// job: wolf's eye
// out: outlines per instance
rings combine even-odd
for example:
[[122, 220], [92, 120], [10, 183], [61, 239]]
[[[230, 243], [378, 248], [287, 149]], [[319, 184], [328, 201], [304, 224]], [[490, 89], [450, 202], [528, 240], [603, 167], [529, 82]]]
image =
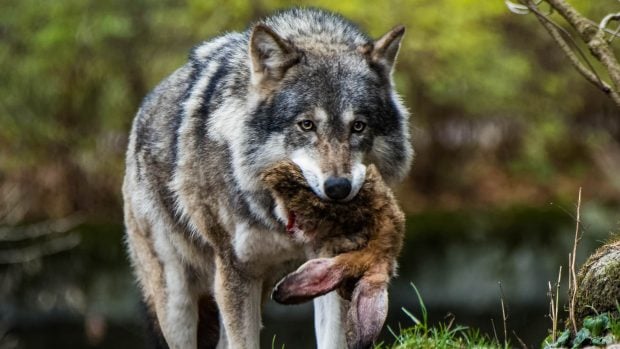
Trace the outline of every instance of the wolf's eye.
[[311, 131], [315, 129], [315, 125], [313, 121], [307, 119], [300, 121], [298, 124], [300, 128], [304, 131]]
[[352, 126], [352, 131], [355, 133], [359, 133], [363, 131], [365, 129], [366, 125], [364, 122], [360, 121], [355, 121]]

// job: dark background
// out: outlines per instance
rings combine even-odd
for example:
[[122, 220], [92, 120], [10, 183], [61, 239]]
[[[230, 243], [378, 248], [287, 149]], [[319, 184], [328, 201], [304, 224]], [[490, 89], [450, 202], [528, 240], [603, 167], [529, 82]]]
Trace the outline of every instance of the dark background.
[[[455, 317], [458, 323], [481, 328], [492, 336], [491, 319], [502, 334], [499, 281], [502, 285], [509, 314], [509, 333], [513, 331], [532, 347], [537, 347], [548, 329], [547, 281], [556, 280], [559, 265], [566, 267], [575, 227], [574, 215], [579, 187], [583, 188], [582, 216], [584, 237], [576, 260], [582, 261], [620, 225], [620, 112], [607, 98], [578, 75], [534, 17], [511, 14], [502, 1], [443, 0], [314, 2], [250, 1], [64, 0], [60, 1], [4, 0], [0, 4], [0, 348], [77, 347], [135, 348], [143, 343], [143, 320], [138, 295], [124, 250], [120, 188], [128, 130], [139, 103], [149, 90], [184, 62], [191, 46], [225, 31], [242, 31], [252, 21], [279, 8], [300, 4], [324, 7], [344, 14], [377, 38], [398, 23], [408, 27], [397, 64], [396, 83], [412, 113], [412, 136], [417, 155], [410, 175], [396, 191], [408, 215], [406, 243], [397, 280], [391, 290], [390, 329], [413, 325], [399, 308], [404, 307], [419, 316], [419, 305], [410, 281], [419, 288], [433, 323]], [[287, 307], [269, 303], [264, 316], [263, 346], [287, 344], [287, 348], [312, 347], [311, 306]], [[619, 12], [617, 0], [571, 0], [580, 11], [598, 21], [608, 12]], [[384, 339], [392, 338], [386, 328]]]

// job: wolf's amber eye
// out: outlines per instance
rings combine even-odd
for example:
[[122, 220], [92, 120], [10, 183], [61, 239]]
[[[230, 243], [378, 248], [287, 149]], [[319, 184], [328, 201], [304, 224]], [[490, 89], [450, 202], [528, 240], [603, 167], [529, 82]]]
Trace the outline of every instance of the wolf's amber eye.
[[361, 132], [365, 129], [366, 125], [364, 122], [360, 121], [355, 121], [352, 126], [352, 131], [356, 133], [360, 133]]
[[315, 124], [310, 120], [307, 119], [300, 121], [298, 124], [300, 128], [304, 131], [311, 131], [315, 129]]

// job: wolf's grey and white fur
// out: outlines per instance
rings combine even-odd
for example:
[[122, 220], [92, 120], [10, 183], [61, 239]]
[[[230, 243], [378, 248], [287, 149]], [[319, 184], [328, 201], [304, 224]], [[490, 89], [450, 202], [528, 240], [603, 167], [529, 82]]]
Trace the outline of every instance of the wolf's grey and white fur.
[[[299, 165], [316, 195], [327, 200], [347, 200], [353, 198], [364, 180], [365, 163], [375, 163], [385, 179], [397, 182], [407, 173], [412, 157], [408, 128], [408, 114], [394, 90], [391, 74], [404, 29], [398, 26], [375, 42], [340, 16], [316, 9], [294, 9], [279, 13], [259, 22], [243, 33], [229, 33], [199, 45], [192, 50], [188, 62], [160, 84], [144, 101], [134, 121], [128, 148], [126, 174], [123, 188], [128, 249], [145, 301], [170, 348], [258, 348], [262, 305], [277, 279], [307, 259], [301, 246], [286, 235], [282, 212], [259, 180], [259, 172], [280, 160], [291, 159]], [[340, 348], [346, 346], [341, 320], [345, 304], [335, 292], [315, 300], [315, 323], [319, 348]]]

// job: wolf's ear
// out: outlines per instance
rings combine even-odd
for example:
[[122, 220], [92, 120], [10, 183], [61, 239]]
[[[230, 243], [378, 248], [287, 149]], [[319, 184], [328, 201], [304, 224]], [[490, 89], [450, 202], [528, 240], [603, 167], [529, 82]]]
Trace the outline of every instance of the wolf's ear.
[[282, 38], [278, 35], [270, 28], [263, 24], [257, 24], [253, 29], [251, 33], [249, 51], [251, 60], [252, 76], [252, 83], [258, 84], [268, 80], [278, 80], [282, 78], [288, 69], [299, 61], [299, 53], [293, 45]]
[[379, 65], [387, 74], [391, 74], [400, 46], [401, 40], [405, 32], [405, 27], [401, 25], [398, 25], [373, 43], [360, 47], [360, 51], [366, 55], [372, 63]]

